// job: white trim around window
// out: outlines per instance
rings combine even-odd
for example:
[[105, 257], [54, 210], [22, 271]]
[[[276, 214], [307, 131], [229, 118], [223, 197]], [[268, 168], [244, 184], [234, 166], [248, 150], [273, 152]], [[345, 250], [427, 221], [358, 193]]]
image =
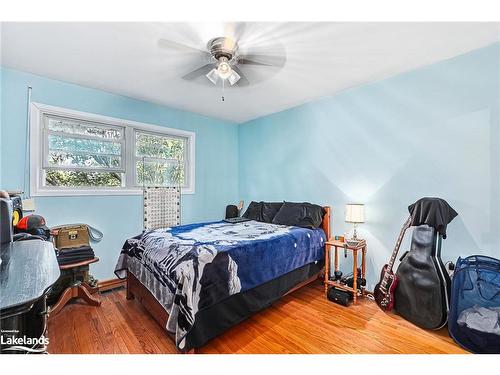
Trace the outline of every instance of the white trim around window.
[[[182, 194], [195, 194], [195, 133], [182, 130], [94, 114], [77, 111], [33, 102], [30, 108], [30, 187], [32, 196], [68, 196], [91, 195], [142, 195], [142, 188], [136, 185], [135, 168], [135, 145], [136, 133], [140, 132], [182, 138], [186, 140], [184, 151], [184, 172], [186, 184], [182, 189]], [[106, 126], [122, 129], [124, 136], [124, 140], [116, 142], [122, 143], [121, 163], [124, 163], [124, 171], [121, 187], [106, 187], [98, 188], [94, 187], [84, 188], [45, 186], [44, 181], [44, 169], [43, 160], [46, 160], [47, 147], [44, 132], [44, 119], [48, 116], [58, 116], [85, 122], [92, 122]]]

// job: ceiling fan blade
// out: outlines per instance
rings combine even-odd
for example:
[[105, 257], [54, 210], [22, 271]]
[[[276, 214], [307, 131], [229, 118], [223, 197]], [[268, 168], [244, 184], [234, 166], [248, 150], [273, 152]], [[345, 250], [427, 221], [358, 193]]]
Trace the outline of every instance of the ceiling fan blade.
[[239, 58], [238, 60], [238, 64], [249, 65], [269, 66], [273, 66], [275, 65], [260, 62], [256, 61], [246, 58]]
[[241, 87], [248, 86], [250, 83], [247, 78], [246, 76], [238, 67], [234, 66], [232, 68], [240, 77], [240, 79], [234, 84]]
[[238, 63], [244, 64], [261, 65], [274, 66], [281, 67], [285, 65], [286, 60], [285, 56], [268, 55], [252, 54], [247, 54], [239, 56]]
[[197, 53], [203, 53], [201, 54], [206, 55], [210, 56], [209, 52], [198, 48], [189, 46], [184, 44], [165, 39], [160, 39], [159, 38], [158, 43], [159, 46], [167, 48], [184, 52]]
[[243, 22], [235, 22], [237, 23], [233, 23], [232, 28], [233, 28], [232, 33], [235, 40], [238, 41], [243, 38], [244, 35], [247, 28], [247, 23]]
[[209, 63], [203, 66], [186, 74], [187, 75], [182, 76], [182, 79], [189, 80], [193, 80], [199, 77], [200, 76], [205, 75], [209, 72], [214, 68], [214, 64]]

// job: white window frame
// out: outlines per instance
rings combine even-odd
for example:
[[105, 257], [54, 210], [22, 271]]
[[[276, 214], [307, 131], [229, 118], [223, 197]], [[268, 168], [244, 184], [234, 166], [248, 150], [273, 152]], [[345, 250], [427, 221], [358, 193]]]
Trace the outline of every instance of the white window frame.
[[[35, 196], [69, 196], [92, 195], [142, 195], [142, 188], [135, 185], [135, 159], [135, 135], [136, 131], [166, 136], [187, 138], [187, 147], [185, 151], [186, 161], [185, 174], [188, 180], [188, 185], [182, 188], [182, 194], [195, 194], [195, 133], [188, 131], [105, 116], [72, 110], [39, 103], [32, 102], [30, 109], [30, 126], [29, 130], [30, 150], [30, 195]], [[125, 146], [124, 162], [125, 167], [124, 186], [115, 188], [109, 187], [97, 188], [93, 187], [85, 188], [80, 187], [76, 188], [54, 187], [45, 186], [43, 179], [44, 174], [42, 162], [45, 149], [44, 125], [43, 120], [45, 115], [50, 115], [73, 118], [77, 120], [95, 122], [107, 125], [116, 126], [124, 128]]]
[[[189, 166], [189, 159], [190, 161], [189, 152], [189, 145], [190, 141], [184, 136], [179, 136], [171, 134], [160, 133], [152, 131], [134, 128], [133, 137], [134, 140], [137, 140], [137, 133], [156, 136], [162, 136], [175, 139], [186, 139], [186, 146], [184, 149], [183, 163], [185, 173], [184, 177], [189, 183], [190, 179], [191, 173]], [[174, 159], [166, 159], [150, 157], [144, 158], [155, 161], [177, 161]], [[136, 172], [138, 168], [134, 167], [132, 176], [133, 178], [133, 184], [137, 184], [137, 176]], [[134, 154], [133, 155], [133, 159], [132, 161], [135, 165], [141, 158]], [[187, 188], [186, 186], [182, 188]]]

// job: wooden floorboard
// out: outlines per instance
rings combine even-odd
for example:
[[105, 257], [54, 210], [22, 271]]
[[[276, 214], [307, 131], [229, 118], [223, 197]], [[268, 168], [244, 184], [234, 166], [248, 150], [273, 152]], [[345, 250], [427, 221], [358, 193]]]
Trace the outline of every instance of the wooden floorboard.
[[[465, 353], [462, 349], [451, 340], [445, 328], [439, 331], [427, 331], [417, 327], [394, 314], [381, 311], [372, 301], [363, 300], [357, 305], [347, 308], [330, 302], [324, 297], [322, 284], [318, 282], [304, 287], [283, 298], [272, 306], [248, 319], [210, 342], [197, 352], [204, 353], [343, 353]], [[134, 300], [126, 300], [124, 289], [105, 292], [101, 295], [102, 305], [98, 307], [87, 306], [82, 302], [69, 303], [57, 316], [49, 318], [49, 353], [176, 353], [175, 346], [151, 316]]]

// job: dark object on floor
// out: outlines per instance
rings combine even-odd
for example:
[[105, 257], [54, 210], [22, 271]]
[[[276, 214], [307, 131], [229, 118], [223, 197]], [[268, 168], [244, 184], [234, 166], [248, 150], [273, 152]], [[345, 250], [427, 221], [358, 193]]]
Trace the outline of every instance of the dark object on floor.
[[396, 275], [398, 282], [394, 295], [396, 311], [407, 320], [423, 328], [430, 329], [438, 329], [443, 327], [447, 321], [449, 305], [449, 297], [451, 280], [441, 259], [441, 247], [442, 237], [434, 228], [424, 224], [414, 229], [412, 237], [411, 249], [401, 262], [397, 270]]
[[334, 280], [337, 281], [341, 279], [342, 277], [342, 271], [338, 270], [335, 270], [334, 273]]
[[[344, 280], [345, 284], [350, 287], [352, 288], [354, 284], [354, 278], [353, 274], [349, 274]], [[364, 287], [366, 286], [366, 279], [360, 276], [358, 276], [357, 279], [357, 288], [360, 290]], [[361, 269], [358, 268], [358, 275], [361, 275]]]
[[463, 259], [459, 257], [455, 269], [452, 284], [448, 329], [452, 338], [462, 347], [475, 353], [495, 353], [500, 354], [500, 260], [486, 256], [474, 255]]
[[458, 214], [446, 201], [440, 198], [430, 198], [422, 198], [417, 201], [408, 207], [411, 218], [411, 226], [419, 226], [425, 224], [436, 229], [441, 234], [444, 240], [446, 237], [446, 230], [447, 226]]
[[237, 206], [235, 205], [227, 205], [226, 208], [225, 219], [237, 218], [239, 215], [239, 211]]
[[349, 306], [350, 303], [352, 299], [352, 295], [349, 292], [338, 289], [334, 287], [330, 287], [328, 290], [327, 294], [327, 298], [331, 301], [344, 306]]

